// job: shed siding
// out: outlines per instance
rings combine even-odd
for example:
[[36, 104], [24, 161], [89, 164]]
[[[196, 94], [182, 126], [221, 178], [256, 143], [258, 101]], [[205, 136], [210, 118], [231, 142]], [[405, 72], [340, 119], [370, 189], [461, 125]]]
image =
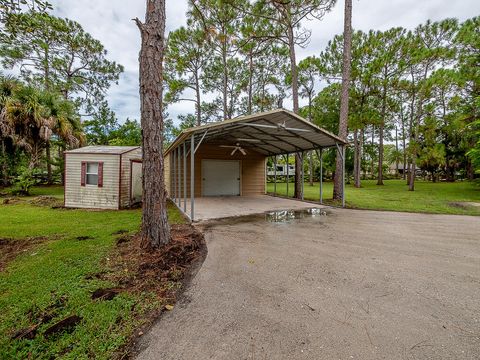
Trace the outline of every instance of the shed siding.
[[122, 208], [130, 206], [130, 169], [131, 171], [130, 162], [131, 159], [140, 159], [142, 156], [142, 152], [141, 148], [139, 148], [126, 153], [121, 155], [122, 162], [121, 173], [121, 198], [120, 207]]
[[[240, 160], [241, 174], [241, 196], [247, 196], [265, 194], [265, 184], [266, 180], [265, 175], [265, 156], [250, 149], [246, 149], [247, 155], [245, 156], [237, 151], [232, 157], [230, 154], [233, 149], [220, 147], [216, 145], [205, 144], [200, 146], [195, 155], [195, 196], [202, 196], [202, 174], [201, 163], [203, 159], [236, 160]], [[171, 166], [172, 164], [170, 155], [175, 154], [172, 152], [165, 157], [165, 179], [169, 196], [173, 196], [175, 187], [179, 184], [172, 184], [171, 179]], [[190, 154], [187, 158], [187, 196], [190, 196]], [[183, 186], [183, 176], [180, 184], [181, 196], [184, 197]], [[183, 175], [183, 159], [182, 157], [180, 170]]]
[[[65, 207], [91, 208], [118, 209], [119, 161], [119, 155], [67, 153], [65, 160]], [[81, 165], [82, 161], [91, 162], [103, 162], [103, 187], [91, 185], [81, 186]]]

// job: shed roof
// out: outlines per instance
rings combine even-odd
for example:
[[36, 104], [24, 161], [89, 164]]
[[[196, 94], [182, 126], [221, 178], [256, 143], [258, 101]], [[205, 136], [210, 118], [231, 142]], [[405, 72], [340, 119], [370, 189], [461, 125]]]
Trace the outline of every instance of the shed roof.
[[272, 111], [254, 114], [191, 128], [184, 130], [167, 149], [165, 155], [193, 136], [196, 144], [203, 138], [203, 143], [223, 145], [233, 145], [238, 144], [244, 148], [253, 150], [266, 155], [277, 155], [330, 147], [347, 144], [345, 140], [319, 127], [290, 111], [283, 109], [278, 109]]
[[99, 154], [116, 155], [120, 155], [141, 148], [138, 146], [86, 146], [83, 147], [67, 151], [64, 153], [89, 154]]

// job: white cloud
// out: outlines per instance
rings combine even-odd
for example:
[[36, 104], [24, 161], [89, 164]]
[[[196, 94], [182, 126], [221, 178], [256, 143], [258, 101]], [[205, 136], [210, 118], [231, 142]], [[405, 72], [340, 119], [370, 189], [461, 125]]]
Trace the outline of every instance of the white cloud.
[[[108, 57], [125, 66], [125, 72], [121, 77], [118, 85], [112, 85], [108, 95], [109, 101], [121, 122], [128, 117], [139, 119], [138, 72], [138, 54], [140, 46], [140, 34], [132, 19], [136, 17], [144, 19], [145, 1], [109, 0], [51, 0], [57, 15], [78, 21], [91, 34], [102, 42], [108, 51]], [[353, 0], [353, 28], [365, 31], [370, 29], [383, 30], [396, 26], [402, 26], [410, 29], [428, 19], [437, 20], [449, 17], [455, 17], [462, 21], [480, 13], [480, 2], [473, 0], [452, 1], [448, 0]], [[322, 21], [312, 21], [304, 24], [312, 31], [311, 41], [307, 48], [298, 50], [298, 61], [309, 55], [319, 54], [333, 36], [343, 31], [343, 1], [339, 1], [332, 11], [326, 15]], [[187, 0], [167, 0], [166, 8], [167, 14], [167, 32], [186, 24]], [[191, 103], [183, 102], [169, 108], [170, 115], [174, 118], [180, 113], [193, 112]], [[285, 102], [285, 106], [289, 106], [291, 102]]]

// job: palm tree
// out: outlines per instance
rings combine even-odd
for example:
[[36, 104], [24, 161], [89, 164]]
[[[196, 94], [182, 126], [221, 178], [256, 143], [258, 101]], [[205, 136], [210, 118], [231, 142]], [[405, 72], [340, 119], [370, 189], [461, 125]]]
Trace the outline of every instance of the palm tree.
[[2, 125], [2, 130], [7, 136], [11, 138], [16, 145], [24, 149], [30, 156], [29, 168], [34, 168], [39, 164], [45, 140], [52, 134], [49, 126], [48, 115], [41, 103], [41, 93], [32, 87], [18, 86], [5, 101], [1, 119]]
[[4, 76], [0, 72], [0, 152], [0, 162], [1, 160], [0, 168], [0, 172], [1, 176], [0, 181], [1, 185], [8, 185], [8, 162], [7, 145], [6, 141], [11, 129], [5, 123], [1, 121], [5, 113], [5, 105], [8, 98], [10, 98], [15, 90], [19, 85], [18, 81], [12, 77]]
[[70, 101], [57, 95], [49, 94], [46, 100], [46, 105], [50, 112], [50, 117], [52, 121], [52, 136], [46, 140], [47, 176], [49, 182], [51, 182], [52, 177], [51, 166], [53, 164], [49, 150], [52, 143], [57, 145], [59, 156], [56, 165], [60, 165], [62, 175], [61, 178], [63, 182], [63, 162], [62, 153], [67, 147], [74, 148], [82, 146], [86, 143], [86, 139], [80, 119], [76, 112], [74, 104]]
[[2, 138], [8, 137], [12, 139], [15, 145], [24, 149], [30, 156], [29, 168], [38, 167], [44, 151], [49, 144], [53, 135], [70, 147], [76, 147], [85, 142], [85, 137], [81, 129], [81, 125], [74, 107], [70, 101], [63, 99], [60, 95], [41, 91], [31, 86], [25, 86], [2, 77], [0, 81], [0, 134]]

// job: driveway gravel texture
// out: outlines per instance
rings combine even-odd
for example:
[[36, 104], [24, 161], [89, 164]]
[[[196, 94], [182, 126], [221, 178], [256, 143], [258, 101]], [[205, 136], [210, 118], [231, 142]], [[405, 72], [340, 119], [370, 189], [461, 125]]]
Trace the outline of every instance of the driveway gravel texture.
[[138, 359], [444, 359], [480, 359], [480, 218], [475, 217], [332, 209], [324, 214], [281, 222], [270, 222], [262, 215], [227, 219], [199, 224], [205, 233], [208, 249], [207, 258], [174, 310], [166, 313], [141, 339], [137, 352]]

